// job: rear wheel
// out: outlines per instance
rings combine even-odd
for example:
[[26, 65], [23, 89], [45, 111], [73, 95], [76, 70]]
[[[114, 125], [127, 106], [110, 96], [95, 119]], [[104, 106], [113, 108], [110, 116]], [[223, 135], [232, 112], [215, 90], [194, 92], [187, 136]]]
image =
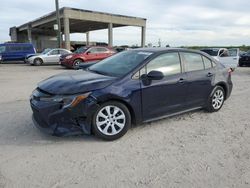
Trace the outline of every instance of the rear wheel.
[[33, 62], [34, 65], [39, 66], [43, 64], [43, 63], [42, 59], [38, 58], [35, 58]]
[[73, 64], [73, 68], [76, 69], [80, 66], [79, 65], [83, 62], [81, 59], [77, 59], [75, 60], [74, 60]]
[[220, 86], [216, 86], [213, 91], [209, 98], [207, 106], [207, 110], [210, 112], [215, 112], [220, 110], [224, 103], [225, 97], [225, 93], [224, 89]]
[[93, 117], [92, 125], [93, 127], [93, 131], [95, 135], [105, 140], [111, 141], [119, 138], [123, 136], [127, 131], [131, 125], [131, 116], [129, 111], [127, 107], [123, 104], [115, 101], [110, 101], [112, 102], [107, 102], [101, 105], [96, 112]]

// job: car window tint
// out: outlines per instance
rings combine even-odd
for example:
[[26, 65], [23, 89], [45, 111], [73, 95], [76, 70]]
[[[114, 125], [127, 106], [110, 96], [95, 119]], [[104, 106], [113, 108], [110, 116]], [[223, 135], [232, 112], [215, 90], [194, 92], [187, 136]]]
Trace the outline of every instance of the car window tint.
[[185, 70], [186, 72], [191, 71], [204, 70], [204, 67], [202, 58], [200, 54], [192, 53], [183, 52], [182, 55], [183, 59], [184, 57], [185, 66]]
[[206, 69], [208, 69], [212, 67], [212, 63], [210, 59], [209, 59], [204, 56], [202, 56], [205, 68]]
[[23, 51], [22, 46], [20, 46], [16, 45], [18, 46], [9, 46], [9, 50], [14, 52]]
[[0, 46], [0, 53], [4, 53], [6, 49], [6, 47], [4, 46]]
[[50, 52], [50, 55], [58, 55], [59, 54], [59, 50], [54, 50]]
[[91, 53], [98, 53], [98, 49], [96, 48], [92, 48], [88, 51]]
[[100, 53], [104, 53], [108, 51], [106, 48], [97, 48], [97, 51]]
[[60, 54], [63, 55], [68, 54], [68, 51], [62, 50], [60, 50]]
[[148, 73], [153, 70], [162, 72], [165, 75], [163, 76], [167, 76], [177, 74], [181, 72], [181, 68], [179, 54], [176, 52], [172, 53], [169, 53], [163, 54], [157, 57], [151, 61], [147, 64], [147, 73]]

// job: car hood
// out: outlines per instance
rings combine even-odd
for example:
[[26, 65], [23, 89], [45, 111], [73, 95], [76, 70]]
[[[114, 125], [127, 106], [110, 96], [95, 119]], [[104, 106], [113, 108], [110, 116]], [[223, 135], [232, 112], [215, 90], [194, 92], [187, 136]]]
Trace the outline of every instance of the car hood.
[[104, 88], [114, 82], [116, 78], [102, 75], [86, 71], [81, 70], [79, 71], [67, 72], [53, 76], [43, 81], [38, 84], [38, 88], [42, 90], [51, 94], [64, 95], [82, 93], [91, 91]]

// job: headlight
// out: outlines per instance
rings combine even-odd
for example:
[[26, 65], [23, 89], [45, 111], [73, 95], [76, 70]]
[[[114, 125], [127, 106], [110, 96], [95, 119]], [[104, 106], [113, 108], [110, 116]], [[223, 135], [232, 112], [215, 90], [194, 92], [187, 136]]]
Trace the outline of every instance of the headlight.
[[66, 59], [70, 59], [74, 56], [72, 55], [68, 55], [70, 56], [66, 56]]
[[2, 55], [0, 55], [0, 62], [2, 59]]
[[79, 95], [63, 96], [45, 97], [41, 97], [40, 100], [41, 101], [49, 102], [53, 102], [62, 103], [64, 108], [67, 107], [74, 107], [79, 104], [79, 103], [87, 98], [91, 93], [90, 92], [88, 93], [83, 94]]

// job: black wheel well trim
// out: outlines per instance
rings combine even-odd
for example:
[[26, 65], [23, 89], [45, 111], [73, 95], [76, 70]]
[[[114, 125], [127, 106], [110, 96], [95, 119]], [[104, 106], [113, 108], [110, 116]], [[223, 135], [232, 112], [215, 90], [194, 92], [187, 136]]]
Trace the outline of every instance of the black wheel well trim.
[[134, 110], [133, 109], [127, 102], [121, 99], [113, 98], [108, 98], [110, 99], [102, 100], [103, 101], [98, 101], [98, 103], [96, 104], [100, 105], [107, 102], [112, 102], [112, 101], [121, 103], [121, 104], [125, 105], [128, 109], [130, 113], [131, 117], [131, 128], [132, 126], [137, 124], [137, 122]]
[[227, 100], [228, 90], [226, 83], [222, 82], [220, 82], [216, 84], [215, 87], [218, 86], [222, 87], [225, 93], [226, 98]]
[[84, 62], [84, 59], [77, 57], [79, 58], [74, 59], [73, 63], [74, 62], [77, 60], [82, 60], [80, 61]]

